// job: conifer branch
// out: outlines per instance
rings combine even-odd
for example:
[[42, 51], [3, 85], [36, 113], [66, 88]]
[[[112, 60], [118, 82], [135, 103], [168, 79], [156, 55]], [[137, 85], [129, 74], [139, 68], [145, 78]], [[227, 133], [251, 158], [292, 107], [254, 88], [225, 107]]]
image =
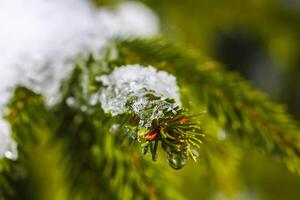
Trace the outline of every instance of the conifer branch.
[[[135, 138], [126, 134], [125, 128], [136, 127], [137, 121], [134, 120], [134, 115], [128, 113], [114, 117], [104, 112], [101, 108], [100, 101], [90, 103], [100, 86], [95, 78], [104, 73], [101, 65], [102, 61], [97, 61], [91, 56], [87, 62], [79, 62], [71, 76], [62, 86], [63, 95], [60, 101], [56, 106], [55, 111], [56, 115], [61, 116], [63, 120], [57, 133], [62, 137], [67, 145], [66, 150], [66, 154], [70, 154], [70, 177], [74, 177], [77, 179], [70, 179], [75, 191], [83, 191], [83, 194], [90, 193], [92, 199], [98, 197], [100, 192], [103, 197], [109, 199], [125, 199], [140, 198], [145, 199], [170, 198], [176, 192], [172, 186], [171, 178], [168, 174], [164, 172], [164, 167], [160, 166], [153, 166], [151, 162], [143, 157], [137, 152], [138, 143], [132, 143], [130, 139]], [[88, 75], [88, 81], [85, 82], [86, 86], [77, 83], [82, 83], [82, 79]], [[161, 176], [154, 179], [149, 178], [154, 174], [160, 174]], [[68, 103], [70, 98], [75, 99], [73, 104]], [[90, 184], [91, 176], [96, 183]], [[71, 165], [79, 159], [82, 160], [75, 165]], [[182, 199], [181, 195], [177, 195], [176, 199]], [[80, 123], [76, 122], [77, 118], [81, 118]], [[86, 92], [84, 88], [89, 88]], [[91, 189], [91, 185], [96, 187]], [[119, 125], [116, 129], [115, 125]]]
[[[188, 157], [196, 161], [198, 154], [197, 150], [200, 146], [201, 141], [203, 134], [198, 123], [193, 122], [194, 115], [188, 115], [187, 111], [177, 105], [175, 100], [158, 96], [150, 90], [146, 88], [141, 90], [141, 94], [133, 94], [124, 92], [111, 99], [106, 98], [111, 95], [111, 91], [120, 90], [119, 88], [106, 88], [99, 81], [103, 75], [109, 73], [120, 66], [110, 65], [109, 61], [105, 72], [100, 63], [94, 59], [92, 54], [88, 61], [78, 64], [73, 74], [68, 83], [65, 83], [63, 88], [64, 100], [66, 103], [70, 99], [75, 102], [70, 106], [80, 110], [85, 107], [86, 112], [98, 112], [102, 113], [101, 106], [105, 108], [107, 103], [111, 109], [111, 101], [115, 102], [117, 100], [121, 101], [113, 104], [113, 111], [120, 114], [116, 117], [106, 112], [106, 118], [117, 118], [116, 124], [111, 124], [110, 131], [117, 132], [122, 135], [126, 134], [129, 139], [140, 142], [143, 150], [144, 154], [151, 153], [153, 161], [157, 160], [157, 154], [158, 144], [160, 143], [167, 155], [169, 165], [175, 169], [179, 169], [183, 167]], [[78, 82], [87, 84], [84, 86], [78, 84]], [[82, 81], [87, 76], [89, 81]], [[101, 104], [97, 101], [101, 100], [101, 95], [103, 96]], [[124, 103], [120, 102], [128, 98]], [[125, 113], [119, 111], [125, 109]], [[95, 102], [91, 105], [91, 100]], [[131, 84], [136, 83], [132, 80]], [[121, 85], [127, 85], [126, 82]], [[120, 104], [125, 106], [124, 109]], [[100, 93], [104, 91], [104, 95]], [[67, 110], [66, 106], [63, 110]], [[121, 89], [126, 91], [126, 88]]]
[[300, 172], [300, 130], [296, 122], [290, 117], [282, 106], [272, 102], [263, 94], [252, 88], [239, 74], [227, 71], [219, 64], [207, 58], [192, 50], [187, 52], [182, 47], [173, 45], [163, 40], [158, 39], [156, 40], [142, 40], [122, 41], [118, 43], [117, 49], [120, 49], [119, 54], [120, 58], [116, 60], [119, 65], [123, 63], [132, 63], [151, 64], [175, 74], [179, 81], [186, 86], [190, 88], [192, 94], [197, 95], [200, 101], [205, 103], [208, 109], [208, 114], [215, 119], [227, 130], [231, 137], [238, 138], [243, 138], [246, 143], [249, 143], [256, 148], [264, 150], [284, 161], [292, 171]]
[[[169, 198], [176, 192], [171, 185], [170, 177], [164, 171], [163, 167], [152, 166], [151, 162], [146, 159], [141, 159], [141, 155], [137, 154], [136, 147], [129, 144], [129, 140], [124, 140], [121, 134], [114, 134], [109, 131], [110, 127], [114, 121], [98, 109], [93, 111], [83, 112], [80, 107], [71, 107], [65, 103], [68, 96], [78, 89], [78, 84], [63, 96], [61, 102], [50, 108], [45, 106], [44, 98], [24, 88], [18, 88], [15, 95], [10, 104], [10, 111], [7, 117], [11, 124], [19, 146], [19, 157], [17, 161], [2, 160], [1, 167], [7, 166], [0, 172], [0, 198], [8, 199], [33, 198], [39, 199], [54, 198], [72, 199], [77, 198], [97, 199], [100, 197], [104, 199], [139, 198], [146, 199]], [[45, 185], [34, 185], [38, 179], [46, 180]], [[78, 81], [79, 77], [75, 69], [75, 76], [69, 80]], [[161, 174], [155, 179], [149, 179], [153, 174]], [[32, 188], [41, 188], [32, 195]], [[46, 174], [40, 173], [44, 170], [48, 171]], [[182, 199], [181, 195], [177, 195], [177, 199]], [[31, 124], [31, 120], [35, 120], [35, 124]], [[43, 163], [38, 163], [44, 159]], [[60, 175], [56, 176], [59, 171]]]
[[[150, 152], [153, 160], [156, 160], [158, 146], [161, 142], [162, 149], [167, 153], [170, 165], [177, 169], [182, 167], [187, 156], [195, 160], [198, 155], [196, 150], [199, 146], [203, 137], [199, 124], [185, 109], [175, 106], [174, 100], [157, 96], [150, 91], [146, 91], [143, 97], [149, 102], [145, 116], [149, 116], [159, 104], [173, 109], [165, 109], [160, 117], [152, 119], [149, 126], [144, 126], [138, 113], [132, 108], [136, 100], [134, 95], [126, 104], [126, 112], [116, 116], [104, 112], [99, 101], [91, 104], [91, 99], [105, 86], [97, 81], [97, 77], [108, 74], [119, 66], [138, 63], [145, 66], [152, 65], [174, 74], [181, 85], [189, 89], [189, 94], [199, 102], [205, 102], [209, 116], [218, 122], [226, 131], [231, 144], [242, 141], [258, 149], [262, 149], [279, 158], [287, 164], [291, 170], [300, 172], [300, 154], [299, 129], [295, 121], [288, 115], [283, 107], [269, 101], [267, 97], [261, 93], [256, 91], [236, 73], [227, 72], [218, 64], [198, 55], [194, 52], [184, 52], [182, 48], [161, 40], [133, 40], [131, 41], [119, 41], [112, 50], [118, 55], [113, 58], [108, 50], [106, 57], [98, 61], [92, 56], [78, 63], [70, 77], [62, 85], [60, 98], [54, 106], [46, 107], [44, 98], [31, 92], [24, 88], [18, 88], [10, 105], [10, 111], [7, 117], [12, 126], [19, 148], [20, 158], [17, 162], [2, 160], [0, 164], [0, 198], [18, 198], [18, 194], [26, 195], [26, 187], [24, 181], [28, 179], [27, 173], [24, 177], [23, 171], [34, 173], [28, 166], [33, 159], [28, 159], [26, 148], [32, 148], [37, 143], [41, 143], [40, 133], [46, 133], [48, 142], [56, 141], [55, 148], [62, 157], [58, 158], [64, 160], [60, 166], [66, 173], [62, 175], [66, 183], [64, 189], [69, 198], [85, 198], [94, 199], [102, 195], [106, 199], [131, 198], [156, 199], [158, 197], [174, 197], [175, 189], [168, 184], [170, 179], [161, 165], [156, 166], [140, 155], [137, 150], [139, 141], [144, 153]], [[156, 179], [149, 179], [154, 174], [160, 174]], [[13, 188], [9, 185], [19, 185], [21, 188]], [[233, 169], [238, 159], [233, 159]], [[28, 123], [34, 119], [35, 124]], [[175, 195], [179, 200], [181, 195]]]

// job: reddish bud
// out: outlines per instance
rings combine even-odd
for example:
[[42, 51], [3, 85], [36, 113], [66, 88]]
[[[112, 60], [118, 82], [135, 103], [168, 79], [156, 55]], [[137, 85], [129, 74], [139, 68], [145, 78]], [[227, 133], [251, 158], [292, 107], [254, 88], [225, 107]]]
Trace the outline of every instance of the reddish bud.
[[149, 131], [148, 133], [146, 133], [145, 137], [146, 141], [151, 141], [158, 140], [159, 136], [159, 133], [157, 131], [153, 130]]
[[181, 123], [184, 123], [189, 121], [189, 119], [187, 118], [182, 118], [178, 121]]

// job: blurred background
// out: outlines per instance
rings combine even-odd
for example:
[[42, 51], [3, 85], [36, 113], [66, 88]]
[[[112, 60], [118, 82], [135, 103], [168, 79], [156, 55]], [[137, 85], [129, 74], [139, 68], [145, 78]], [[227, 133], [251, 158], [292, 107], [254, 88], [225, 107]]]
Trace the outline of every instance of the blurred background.
[[168, 38], [179, 39], [193, 47], [198, 48], [200, 51], [225, 64], [228, 69], [238, 71], [246, 78], [251, 81], [253, 85], [268, 93], [272, 98], [279, 102], [286, 104], [290, 112], [299, 120], [300, 116], [300, 41], [299, 37], [300, 33], [300, 1], [296, 0], [251, 0], [247, 1], [235, 0], [200, 0], [196, 1], [192, 0], [143, 0], [143, 2], [150, 6], [160, 17], [163, 32]]
[[[227, 69], [239, 72], [257, 88], [267, 93], [273, 101], [285, 104], [290, 113], [299, 121], [300, 115], [300, 0], [250, 0], [246, 1], [240, 0], [143, 0], [142, 2], [152, 8], [159, 15], [161, 22], [161, 29], [164, 35], [174, 40], [186, 43], [190, 46], [199, 49], [199, 52], [207, 55], [225, 64]], [[300, 178], [287, 170], [285, 166], [258, 153], [250, 150], [242, 160], [242, 164], [238, 166], [235, 172], [226, 171], [215, 174], [211, 172], [205, 172], [200, 163], [191, 163], [181, 171], [171, 172], [182, 177], [184, 181], [180, 190], [190, 199], [268, 199], [277, 200], [289, 199], [293, 200], [300, 199]], [[213, 193], [217, 184], [227, 197]], [[220, 183], [211, 182], [211, 176], [221, 176]], [[233, 164], [225, 159], [223, 163], [217, 164], [228, 166]], [[239, 178], [233, 180], [232, 175]]]
[[[224, 64], [230, 70], [238, 71], [256, 87], [268, 93], [273, 100], [287, 105], [289, 112], [300, 121], [300, 18], [300, 0], [252, 0], [246, 1], [236, 0], [146, 0], [144, 2], [156, 11], [160, 17], [164, 34], [173, 38], [178, 38]], [[212, 196], [216, 199], [300, 199], [300, 178], [288, 172], [286, 168], [280, 164], [268, 159], [262, 155], [250, 151], [239, 167], [241, 179], [240, 191], [236, 194], [226, 198], [222, 195]], [[210, 196], [209, 192], [214, 183], [210, 183], [209, 176], [200, 176], [201, 163], [197, 163], [197, 167], [191, 163], [181, 172], [184, 177], [184, 183], [183, 192], [191, 199], [205, 199]], [[236, 181], [220, 183], [230, 190], [229, 185], [234, 185]]]

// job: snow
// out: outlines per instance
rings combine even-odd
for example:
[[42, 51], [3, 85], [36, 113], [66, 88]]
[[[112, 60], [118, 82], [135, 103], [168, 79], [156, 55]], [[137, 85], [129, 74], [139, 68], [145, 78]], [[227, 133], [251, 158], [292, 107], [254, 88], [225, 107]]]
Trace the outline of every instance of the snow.
[[[156, 34], [158, 30], [158, 22], [157, 18], [153, 12], [141, 4], [136, 2], [126, 2], [122, 3], [114, 10], [110, 10], [103, 8], [99, 9], [90, 4], [87, 0], [5, 0], [0, 0], [0, 111], [2, 114], [14, 88], [18, 84], [25, 86], [34, 91], [42, 94], [52, 100], [58, 95], [58, 91], [61, 81], [69, 74], [73, 67], [74, 60], [84, 56], [89, 52], [100, 52], [113, 38], [117, 37], [126, 38], [135, 36], [140, 37], [147, 37]], [[0, 129], [0, 137], [7, 137], [7, 129]], [[2, 141], [0, 148], [4, 148], [4, 144]]]
[[0, 3], [0, 75], [0, 91], [1, 93], [0, 104], [5, 104], [9, 98], [12, 88], [17, 84], [21, 84], [26, 86], [36, 92], [41, 93], [47, 96], [53, 96], [57, 93], [61, 80], [69, 73], [72, 68], [74, 59], [91, 51], [98, 52], [113, 38], [118, 37], [122, 37], [141, 36], [139, 37], [151, 36], [157, 32], [158, 26], [158, 21], [155, 15], [147, 8], [141, 4], [132, 2], [120, 4], [115, 11], [102, 8], [98, 9], [89, 4], [87, 0], [28, 0], [24, 1], [20, 0], [2, 0]]
[[[177, 106], [180, 105], [180, 100], [179, 89], [175, 77], [164, 71], [159, 71], [151, 66], [145, 67], [137, 64], [135, 65], [129, 65], [118, 67], [110, 74], [97, 77], [97, 81], [101, 81], [104, 87], [100, 92], [99, 97], [102, 109], [106, 112], [110, 113], [114, 116], [130, 111], [135, 113], [140, 118], [140, 126], [149, 127], [154, 119], [157, 119], [163, 116], [163, 110], [167, 109], [171, 111]], [[150, 93], [157, 97], [162, 97], [159, 99], [154, 99], [150, 100], [146, 95]], [[173, 103], [165, 101], [167, 98], [174, 99], [176, 103]], [[147, 108], [151, 108], [154, 107], [153, 112], [149, 113]]]
[[17, 159], [18, 154], [17, 151], [17, 145], [15, 141], [11, 138], [10, 133], [10, 128], [9, 124], [5, 121], [0, 119], [0, 158], [4, 157], [10, 159], [14, 160]]

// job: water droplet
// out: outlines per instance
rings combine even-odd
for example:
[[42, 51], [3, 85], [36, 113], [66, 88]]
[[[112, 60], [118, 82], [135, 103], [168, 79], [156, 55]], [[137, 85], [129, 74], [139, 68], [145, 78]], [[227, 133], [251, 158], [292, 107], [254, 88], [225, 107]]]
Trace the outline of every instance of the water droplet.
[[12, 160], [16, 160], [18, 157], [17, 144], [13, 141], [11, 141], [7, 146], [8, 149], [4, 152], [4, 156], [8, 159]]
[[219, 141], [220, 140], [225, 140], [227, 138], [227, 134], [225, 130], [223, 129], [221, 129], [218, 134]]
[[17, 154], [11, 151], [6, 151], [4, 154], [5, 157], [12, 160], [16, 160], [17, 158]]
[[16, 143], [11, 136], [11, 132], [9, 123], [4, 120], [3, 121], [0, 117], [0, 159], [3, 157], [13, 160], [16, 160], [18, 156], [17, 144]]
[[88, 108], [86, 105], [83, 105], [80, 107], [82, 112], [86, 112]]
[[110, 128], [109, 130], [111, 134], [116, 134], [119, 130], [120, 124], [113, 124]]
[[182, 168], [185, 165], [186, 161], [187, 158], [185, 154], [177, 153], [168, 153], [167, 158], [168, 163], [172, 168], [177, 170]]
[[96, 94], [93, 94], [90, 98], [89, 102], [91, 106], [95, 106], [98, 102], [99, 98], [99, 94], [98, 93], [94, 93]]
[[66, 100], [67, 105], [71, 107], [75, 106], [76, 102], [75, 98], [73, 97], [68, 97]]

